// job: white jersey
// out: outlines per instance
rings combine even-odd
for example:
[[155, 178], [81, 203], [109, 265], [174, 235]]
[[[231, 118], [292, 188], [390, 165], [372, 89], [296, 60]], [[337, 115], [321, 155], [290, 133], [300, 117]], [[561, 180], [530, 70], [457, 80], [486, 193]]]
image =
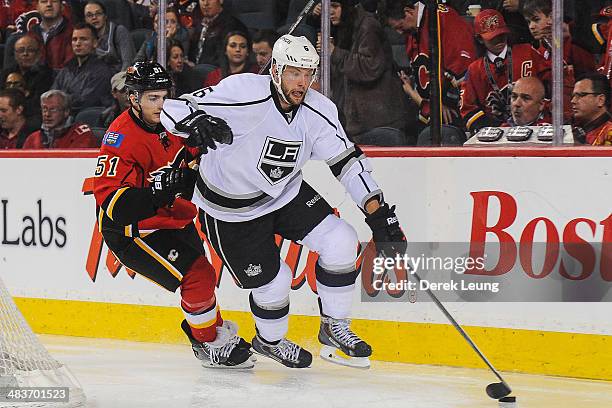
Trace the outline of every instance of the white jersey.
[[231, 145], [219, 144], [216, 150], [211, 150], [201, 158], [198, 180], [192, 201], [214, 218], [230, 222], [248, 221], [277, 210], [291, 201], [298, 193], [302, 180], [302, 168], [308, 160], [325, 160], [338, 180], [343, 184], [355, 202], [362, 208], [371, 197], [379, 196], [382, 201], [381, 191], [370, 175], [371, 167], [361, 150], [349, 141], [339, 121], [336, 107], [329, 99], [312, 89], [307, 92], [304, 102], [287, 115], [281, 110], [276, 91], [272, 84], [269, 76], [253, 74], [238, 74], [226, 78], [217, 85], [165, 101], [161, 117], [162, 125], [172, 133], [184, 137], [189, 136], [174, 129], [177, 123], [195, 110], [204, 110], [209, 114], [224, 119], [233, 131], [234, 139]]

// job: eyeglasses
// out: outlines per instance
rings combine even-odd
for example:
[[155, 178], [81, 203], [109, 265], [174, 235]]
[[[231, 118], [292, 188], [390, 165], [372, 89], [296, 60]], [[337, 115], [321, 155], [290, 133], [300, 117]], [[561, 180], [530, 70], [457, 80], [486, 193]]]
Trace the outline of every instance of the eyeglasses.
[[87, 19], [91, 19], [95, 17], [100, 17], [104, 15], [105, 14], [101, 11], [97, 11], [99, 12], [91, 13], [89, 12], [84, 14]]
[[573, 98], [580, 99], [581, 99], [588, 95], [600, 95], [603, 93], [599, 92], [576, 92], [571, 94], [572, 100]]
[[27, 54], [25, 53], [33, 54], [38, 52], [39, 51], [38, 48], [21, 47], [19, 48], [15, 48], [15, 50], [14, 50], [16, 54]]
[[25, 87], [25, 83], [21, 81], [7, 81], [6, 80], [5, 85], [7, 88], [20, 87]]

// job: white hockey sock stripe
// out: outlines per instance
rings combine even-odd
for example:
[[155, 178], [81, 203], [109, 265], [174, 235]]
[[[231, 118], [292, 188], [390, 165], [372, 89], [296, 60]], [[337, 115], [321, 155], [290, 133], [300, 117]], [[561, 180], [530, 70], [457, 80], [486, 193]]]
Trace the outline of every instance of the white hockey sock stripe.
[[200, 329], [208, 327], [214, 325], [217, 319], [217, 315], [219, 306], [215, 303], [214, 307], [204, 313], [194, 314], [188, 312], [183, 309], [183, 312], [187, 321], [191, 327]]
[[337, 319], [344, 319], [349, 318], [351, 314], [353, 294], [355, 287], [355, 283], [347, 286], [335, 287], [326, 286], [317, 280], [317, 290], [321, 303], [322, 313], [327, 316]]

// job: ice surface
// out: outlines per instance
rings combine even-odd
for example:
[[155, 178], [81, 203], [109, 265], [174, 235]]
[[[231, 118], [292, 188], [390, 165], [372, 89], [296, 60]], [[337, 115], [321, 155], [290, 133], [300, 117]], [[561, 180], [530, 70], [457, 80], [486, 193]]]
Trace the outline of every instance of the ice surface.
[[[378, 362], [374, 361], [370, 370], [362, 370], [334, 365], [316, 358], [310, 369], [289, 369], [259, 355], [253, 370], [215, 370], [202, 368], [187, 345], [170, 345], [44, 335], [41, 339], [55, 357], [68, 365], [80, 381], [88, 398], [88, 408], [168, 408], [199, 407], [206, 408], [229, 407], [254, 408], [258, 407], [319, 408], [333, 407], [344, 408], [368, 407], [437, 408], [495, 408], [499, 404], [485, 395], [485, 386], [496, 379], [487, 370], [453, 368]], [[612, 383], [505, 373], [506, 379], [513, 386], [520, 408], [612, 408]]]

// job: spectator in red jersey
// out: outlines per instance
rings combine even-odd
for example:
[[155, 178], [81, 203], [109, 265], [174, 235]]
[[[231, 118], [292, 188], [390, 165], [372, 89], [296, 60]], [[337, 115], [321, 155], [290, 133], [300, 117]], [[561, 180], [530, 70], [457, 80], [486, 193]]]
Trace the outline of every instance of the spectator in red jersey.
[[224, 45], [225, 53], [221, 61], [221, 66], [208, 74], [204, 82], [204, 87], [213, 86], [217, 84], [226, 77], [231, 75], [248, 72], [251, 73], [258, 73], [259, 70], [257, 65], [250, 62], [249, 57], [251, 45], [248, 35], [243, 32], [237, 31], [232, 31], [227, 34], [224, 41]]
[[189, 48], [189, 60], [197, 64], [209, 64], [220, 66], [224, 53], [225, 48], [223, 42], [228, 32], [233, 31], [240, 31], [248, 34], [246, 26], [239, 20], [231, 15], [223, 6], [223, 0], [199, 0], [199, 6], [193, 10], [193, 22], [190, 46], [184, 48]]
[[25, 149], [34, 149], [57, 148], [61, 149], [72, 148], [90, 148], [99, 147], [99, 143], [87, 124], [75, 123], [70, 115], [70, 98], [66, 93], [60, 90], [51, 90], [44, 93], [41, 97], [42, 125], [40, 130], [35, 131], [28, 136], [23, 147]]
[[74, 55], [71, 47], [72, 25], [66, 18], [62, 16], [63, 6], [61, 0], [39, 0], [37, 10], [41, 16], [41, 22], [31, 28], [31, 32], [38, 37], [43, 45], [43, 61], [51, 68], [55, 70], [61, 69]]
[[0, 149], [9, 149], [22, 148], [26, 138], [33, 130], [28, 126], [25, 115], [25, 97], [21, 91], [14, 89], [0, 90]]
[[505, 126], [534, 126], [548, 124], [552, 122], [547, 107], [545, 96], [545, 88], [542, 82], [536, 77], [523, 77], [518, 80], [512, 89], [511, 98], [511, 116]]
[[509, 30], [501, 13], [495, 10], [487, 9], [479, 13], [474, 20], [474, 25], [477, 42], [485, 47], [485, 55], [472, 63], [469, 67], [464, 81], [461, 86], [461, 114], [466, 125], [466, 129], [474, 134], [484, 127], [491, 126], [499, 126], [510, 119], [512, 85], [515, 81], [523, 77], [536, 76], [543, 80], [550, 80], [550, 66], [539, 53], [529, 44], [522, 44], [510, 45], [508, 41]]
[[609, 80], [603, 74], [590, 74], [577, 81], [574, 87], [571, 100], [571, 104], [574, 120], [574, 124], [578, 126], [577, 133], [584, 135], [584, 143], [597, 146], [601, 145], [612, 146], [612, 117], [607, 109], [610, 104], [610, 97], [611, 93]]
[[[440, 52], [441, 57], [442, 95], [442, 123], [450, 126], [443, 126], [442, 139], [455, 140], [459, 142], [466, 137], [462, 130], [464, 126], [459, 113], [460, 86], [469, 65], [474, 59], [476, 55], [473, 37], [473, 27], [460, 16], [456, 10], [445, 5], [439, 5], [438, 9], [441, 47]], [[430, 109], [430, 86], [429, 73], [432, 62], [429, 56], [429, 39], [428, 30], [429, 20], [427, 8], [422, 1], [408, 0], [388, 0], [386, 9], [387, 23], [396, 31], [406, 35], [407, 49], [408, 56], [411, 62], [412, 75], [402, 74], [403, 89], [420, 108], [419, 117], [424, 126], [429, 123]], [[427, 145], [429, 136], [418, 137], [423, 140], [417, 144]]]

